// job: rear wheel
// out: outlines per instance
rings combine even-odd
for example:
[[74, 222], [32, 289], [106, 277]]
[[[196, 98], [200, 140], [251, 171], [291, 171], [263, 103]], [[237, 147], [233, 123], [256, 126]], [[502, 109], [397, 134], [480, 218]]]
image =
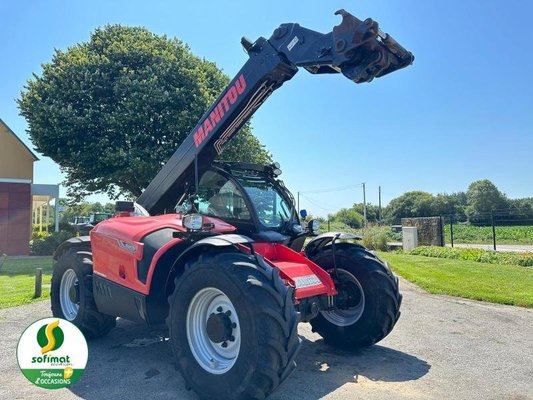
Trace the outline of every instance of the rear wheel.
[[334, 275], [333, 252], [331, 245], [312, 258], [314, 262], [332, 274], [334, 277], [338, 293], [337, 299], [337, 308], [330, 311], [323, 311], [311, 321], [313, 331], [319, 333], [328, 344], [345, 349], [355, 349], [371, 345], [380, 341], [391, 332], [400, 315], [401, 295], [399, 291], [398, 281], [386, 264], [362, 247], [350, 244], [338, 244], [335, 249], [335, 257], [337, 268], [337, 276]]
[[59, 258], [54, 267], [51, 285], [51, 307], [53, 316], [65, 319], [73, 323], [89, 338], [93, 338], [106, 335], [116, 324], [116, 318], [99, 312], [94, 301], [92, 283], [92, 253], [86, 248], [76, 248], [67, 249]]
[[236, 252], [212, 252], [202, 254], [198, 259], [188, 263], [184, 274], [176, 279], [174, 292], [169, 299], [170, 306], [169, 323], [171, 344], [176, 360], [187, 385], [205, 399], [264, 399], [286, 379], [296, 366], [294, 361], [300, 342], [297, 332], [298, 315], [294, 308], [291, 288], [285, 286], [279, 277], [278, 270], [257, 262], [254, 257]]

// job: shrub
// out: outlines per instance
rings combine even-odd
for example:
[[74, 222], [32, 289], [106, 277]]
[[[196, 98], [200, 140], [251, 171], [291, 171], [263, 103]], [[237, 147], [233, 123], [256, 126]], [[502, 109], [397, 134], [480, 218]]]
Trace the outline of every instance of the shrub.
[[7, 255], [5, 253], [1, 253], [3, 254], [0, 254], [0, 273], [2, 269], [4, 263], [7, 258]]
[[31, 240], [40, 239], [42, 239], [51, 235], [51, 233], [49, 232], [43, 231], [39, 231], [34, 229], [32, 232]]
[[[45, 224], [34, 224], [32, 228], [32, 237], [43, 237], [53, 233], [55, 229], [55, 224], [49, 224], [47, 228]], [[76, 233], [76, 227], [73, 225], [66, 222], [61, 221], [58, 226], [60, 231], [65, 231], [69, 232], [74, 236]]]
[[362, 241], [364, 246], [371, 250], [377, 250], [386, 251], [389, 249], [387, 243], [388, 238], [386, 234], [382, 229], [372, 228], [368, 228], [363, 231], [363, 239]]
[[63, 242], [73, 236], [72, 232], [66, 231], [60, 231], [58, 232], [53, 232], [48, 235], [34, 238], [30, 243], [30, 255], [52, 255], [57, 247]]
[[420, 246], [408, 252], [409, 254], [440, 258], [456, 259], [494, 264], [507, 265], [533, 266], [533, 253], [525, 253], [499, 252], [473, 248], [457, 248], [426, 246]]
[[[334, 232], [343, 232], [356, 234], [360, 234], [360, 231], [352, 228], [342, 222], [332, 221], [330, 221], [329, 227], [329, 231]], [[319, 233], [323, 233], [328, 232], [328, 224], [327, 220], [325, 221], [320, 221]]]

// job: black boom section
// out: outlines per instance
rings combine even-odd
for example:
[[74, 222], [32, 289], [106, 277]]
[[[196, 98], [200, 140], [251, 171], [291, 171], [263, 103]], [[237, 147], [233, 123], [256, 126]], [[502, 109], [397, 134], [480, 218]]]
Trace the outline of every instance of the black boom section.
[[[379, 29], [378, 23], [370, 19], [362, 21], [341, 9], [336, 13], [342, 16], [342, 22], [329, 33], [325, 34], [310, 30], [293, 23], [283, 24], [275, 30], [270, 39], [259, 38], [254, 44], [244, 39], [242, 43], [249, 55], [249, 59], [195, 127], [139, 198], [137, 202], [153, 215], [172, 211], [178, 198], [195, 185], [195, 177], [201, 176], [221, 152], [226, 144], [261, 105], [271, 93], [296, 74], [300, 66], [314, 74], [329, 73], [340, 73], [356, 83], [369, 82], [373, 79], [410, 65], [415, 58], [391, 37]], [[197, 163], [198, 175], [194, 174]]]

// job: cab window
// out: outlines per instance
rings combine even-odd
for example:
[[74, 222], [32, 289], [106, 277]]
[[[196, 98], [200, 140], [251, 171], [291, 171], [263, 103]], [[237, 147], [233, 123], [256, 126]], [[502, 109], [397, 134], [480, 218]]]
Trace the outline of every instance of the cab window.
[[235, 184], [217, 172], [211, 171], [207, 171], [202, 177], [199, 183], [199, 189], [197, 194], [196, 207], [199, 213], [217, 217], [224, 219], [226, 218], [231, 219], [246, 220], [250, 220], [250, 214], [245, 202], [242, 194]]

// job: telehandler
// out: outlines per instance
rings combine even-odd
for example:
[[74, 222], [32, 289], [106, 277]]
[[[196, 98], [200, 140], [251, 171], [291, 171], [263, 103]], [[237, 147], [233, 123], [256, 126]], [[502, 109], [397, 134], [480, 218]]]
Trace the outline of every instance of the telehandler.
[[359, 237], [335, 231], [316, 236], [317, 224], [314, 219], [302, 228], [293, 197], [279, 178], [281, 171], [278, 164], [266, 165], [214, 162], [227, 143], [270, 95], [303, 68], [313, 74], [340, 73], [355, 83], [369, 82], [411, 64], [415, 58], [371, 19], [362, 21], [341, 9], [342, 22], [326, 35], [293, 23], [281, 24], [268, 40], [262, 37], [253, 42], [243, 37], [241, 42], [249, 57], [245, 64], [148, 186], [136, 202], [118, 202], [115, 217], [97, 224], [88, 236], [72, 238], [59, 246], [54, 255], [55, 262], [51, 290], [52, 315], [74, 322], [88, 338], [106, 335], [115, 325], [117, 317], [148, 324], [168, 323], [170, 342], [175, 360], [188, 387], [205, 399], [263, 399], [270, 395], [293, 371], [300, 342], [297, 332], [298, 322], [307, 322], [330, 345], [349, 350], [374, 344], [390, 333], [399, 317], [401, 300], [397, 280], [386, 263], [355, 241]]

